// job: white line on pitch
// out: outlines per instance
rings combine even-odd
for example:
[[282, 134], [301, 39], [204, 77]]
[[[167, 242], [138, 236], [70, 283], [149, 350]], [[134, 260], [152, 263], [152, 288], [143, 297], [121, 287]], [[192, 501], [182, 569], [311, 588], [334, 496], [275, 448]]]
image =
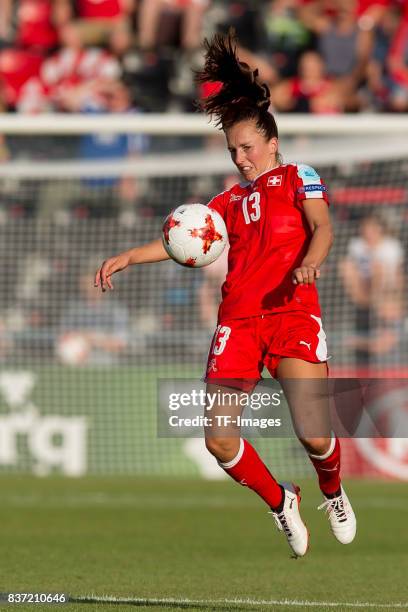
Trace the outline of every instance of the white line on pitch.
[[182, 605], [229, 605], [268, 606], [280, 606], [313, 607], [320, 606], [338, 608], [372, 608], [395, 609], [408, 609], [408, 603], [403, 603], [399, 602], [391, 603], [357, 602], [337, 602], [298, 600], [291, 600], [287, 599], [279, 600], [228, 599], [207, 600], [199, 599], [177, 598], [125, 598], [106, 596], [91, 596], [73, 597], [69, 600], [78, 603], [109, 603], [136, 604], [149, 606], [160, 605], [162, 604], [171, 606]]
[[[227, 507], [231, 505], [231, 498], [224, 496], [205, 497], [201, 496], [185, 496], [179, 499], [165, 496], [143, 496], [135, 494], [124, 494], [115, 496], [101, 492], [74, 495], [62, 495], [58, 497], [46, 497], [36, 494], [2, 494], [2, 507], [39, 507], [56, 508], [65, 507], [77, 508], [102, 506], [115, 508], [132, 507], [141, 509], [148, 508], [170, 508], [177, 509], [203, 507], [212, 508]], [[374, 497], [370, 498], [353, 500], [353, 506], [357, 508], [372, 508], [408, 511], [406, 500], [401, 498]], [[249, 500], [241, 499], [235, 503], [241, 507], [250, 508], [257, 508], [256, 504]], [[302, 506], [314, 508], [317, 503], [307, 500], [302, 500]]]

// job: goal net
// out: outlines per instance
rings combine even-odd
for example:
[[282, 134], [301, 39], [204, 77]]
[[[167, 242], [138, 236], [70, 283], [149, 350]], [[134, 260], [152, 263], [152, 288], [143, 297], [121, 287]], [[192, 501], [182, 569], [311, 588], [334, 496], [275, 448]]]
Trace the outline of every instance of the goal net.
[[[1, 124], [9, 159], [0, 165], [0, 229], [3, 269], [0, 303], [0, 470], [47, 474], [55, 471], [70, 475], [95, 474], [128, 474], [220, 477], [223, 473], [204, 450], [203, 439], [157, 436], [158, 401], [157, 386], [158, 379], [201, 378], [216, 319], [216, 310], [225, 269], [224, 259], [207, 269], [190, 270], [169, 261], [132, 268], [114, 277], [115, 291], [102, 294], [93, 287], [94, 270], [109, 256], [160, 236], [162, 221], [169, 210], [184, 202], [205, 202], [237, 181], [236, 171], [224, 150], [222, 137], [199, 118], [153, 117], [141, 118], [106, 118], [94, 124], [79, 118], [4, 119]], [[323, 268], [319, 288], [333, 376], [368, 377], [372, 375], [406, 377], [408, 372], [408, 321], [403, 298], [406, 286], [404, 259], [408, 243], [408, 211], [407, 200], [408, 146], [394, 118], [353, 118], [344, 122], [341, 117], [315, 123], [312, 118], [282, 117], [280, 149], [285, 161], [300, 161], [315, 167], [328, 187], [336, 239], [330, 255]], [[254, 442], [276, 473], [286, 477], [310, 475], [311, 469], [297, 440], [290, 438], [260, 438]], [[116, 158], [107, 157], [103, 146], [110, 142], [117, 151]]]

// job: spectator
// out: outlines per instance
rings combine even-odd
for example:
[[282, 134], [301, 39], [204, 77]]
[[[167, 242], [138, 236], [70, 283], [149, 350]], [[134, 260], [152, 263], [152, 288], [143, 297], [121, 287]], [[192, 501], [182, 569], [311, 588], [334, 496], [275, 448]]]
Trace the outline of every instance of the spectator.
[[267, 54], [271, 59], [273, 64], [277, 69], [281, 77], [285, 78], [295, 76], [297, 71], [297, 66], [300, 55], [311, 45], [311, 35], [299, 18], [297, 10], [298, 6], [298, 0], [276, 0], [271, 2], [266, 2], [263, 10], [262, 21], [264, 25], [264, 31], [265, 39], [263, 45], [263, 53]]
[[141, 0], [139, 16], [138, 41], [141, 49], [156, 49], [163, 46], [178, 47], [188, 50], [193, 50], [200, 46], [202, 38], [202, 25], [204, 14], [209, 5], [209, 0]]
[[355, 324], [356, 336], [349, 339], [349, 344], [355, 351], [356, 365], [396, 363], [400, 360], [398, 345], [402, 329], [403, 311], [403, 249], [400, 241], [391, 235], [383, 219], [371, 213], [360, 222], [360, 236], [350, 241], [346, 258], [340, 264], [340, 272], [346, 291], [355, 307]]
[[48, 59], [42, 65], [39, 77], [30, 80], [25, 85], [19, 109], [25, 112], [42, 112], [48, 110], [57, 110], [61, 111], [70, 110], [66, 105], [66, 101], [75, 97], [79, 99], [90, 99], [96, 82], [102, 79], [109, 80], [116, 80], [120, 75], [120, 66], [116, 59], [109, 53], [99, 48], [84, 48], [77, 25], [69, 22], [60, 29], [62, 48]]
[[280, 82], [272, 89], [272, 98], [274, 106], [277, 110], [287, 112], [309, 112], [321, 114], [328, 113], [337, 113], [343, 111], [343, 101], [341, 91], [336, 81], [327, 77], [323, 60], [316, 51], [307, 51], [302, 56], [299, 63], [298, 76]]
[[56, 0], [59, 13], [66, 23], [73, 20], [77, 17], [76, 24], [83, 43], [89, 45], [98, 45], [106, 43], [112, 28], [113, 23], [122, 20], [126, 20], [135, 8], [137, 4], [137, 0], [76, 0], [73, 2], [70, 0]]
[[317, 40], [317, 48], [323, 59], [328, 76], [337, 79], [339, 85], [342, 89], [347, 110], [359, 110], [360, 102], [356, 93], [361, 83], [365, 78], [369, 59], [372, 50], [373, 36], [371, 30], [362, 30], [359, 26], [356, 17], [357, 5], [355, 0], [337, 0], [330, 5], [331, 13], [323, 3], [318, 3], [320, 10], [319, 14], [303, 12], [304, 23], [315, 33]]
[[[390, 110], [393, 104], [389, 102], [390, 94], [396, 92], [397, 88], [392, 86], [392, 83], [387, 66], [388, 57], [399, 26], [400, 18], [400, 11], [395, 7], [391, 7], [387, 10], [379, 11], [386, 7], [377, 5], [369, 8], [378, 8], [375, 21], [373, 16], [368, 12], [369, 18], [368, 23], [374, 23], [374, 47], [367, 68], [367, 79], [365, 88], [361, 92], [363, 99], [363, 107], [371, 109], [373, 111], [383, 111]], [[366, 12], [360, 20], [366, 23]]]
[[56, 346], [56, 352], [60, 362], [71, 365], [111, 365], [117, 363], [121, 354], [125, 351], [128, 344], [129, 332], [129, 316], [127, 308], [117, 300], [106, 300], [102, 294], [95, 291], [93, 285], [93, 274], [82, 274], [79, 280], [79, 297], [71, 301], [61, 318]]
[[123, 76], [127, 83], [133, 98], [137, 99], [140, 107], [151, 112], [164, 112], [167, 108], [170, 98], [169, 82], [173, 72], [172, 61], [168, 54], [162, 51], [140, 51], [136, 47], [132, 30], [128, 22], [120, 21], [113, 25], [109, 40], [109, 49], [120, 63]]
[[26, 85], [33, 80], [37, 80], [43, 60], [41, 56], [34, 53], [29, 50], [22, 50], [15, 48], [7, 48], [0, 51], [0, 87], [2, 91], [3, 102], [9, 110], [20, 109], [21, 105], [27, 94]]
[[[88, 134], [81, 139], [80, 150], [80, 158], [84, 160], [114, 160], [137, 158], [148, 148], [148, 141], [147, 136], [123, 134]], [[86, 186], [94, 191], [102, 188], [109, 193], [114, 193], [113, 200], [122, 213], [135, 213], [135, 206], [138, 195], [138, 184], [135, 178], [122, 176], [120, 177], [107, 177], [97, 180], [89, 180], [85, 182]], [[99, 106], [84, 106], [81, 111], [91, 113], [107, 112], [121, 114], [133, 114], [138, 111], [133, 107], [129, 88], [122, 82], [108, 82], [100, 84], [98, 91], [101, 102]]]
[[128, 52], [133, 48], [133, 34], [129, 21], [121, 20], [114, 23], [111, 27], [108, 42], [111, 53], [119, 60], [125, 57]]
[[257, 53], [261, 54], [264, 49], [264, 33], [262, 23], [262, 3], [255, 3], [250, 0], [237, 0], [233, 2], [216, 3], [216, 12], [220, 12], [223, 5], [224, 13], [219, 23], [219, 29], [226, 33], [230, 28], [234, 29], [241, 46], [253, 53]]
[[54, 24], [53, 6], [51, 0], [20, 0], [17, 4], [17, 20], [16, 43], [19, 47], [29, 49], [32, 51], [45, 55], [56, 48], [58, 43], [58, 37], [57, 30]]
[[0, 49], [4, 46], [10, 45], [12, 30], [11, 24], [12, 18], [12, 0], [2, 0], [0, 15]]
[[[126, 214], [127, 219], [136, 217], [135, 207], [139, 194], [139, 186], [135, 178], [124, 176], [119, 177], [106, 175], [102, 178], [87, 179], [77, 183], [70, 183], [66, 189], [61, 189], [59, 201], [56, 202], [52, 186], [46, 185], [40, 198], [40, 217], [47, 217], [54, 216], [62, 209], [80, 206], [80, 214], [100, 216], [106, 208], [111, 212], [119, 208], [120, 214]], [[129, 90], [126, 85], [120, 82], [107, 80], [96, 83], [93, 89], [90, 101], [83, 97], [81, 92], [69, 90], [62, 96], [64, 107], [70, 111], [90, 114], [116, 113], [125, 115], [139, 112], [133, 106]], [[137, 157], [148, 147], [148, 141], [145, 136], [113, 133], [114, 134], [97, 134], [85, 134], [80, 140], [78, 155], [83, 162], [99, 160], [104, 161], [118, 161]]]

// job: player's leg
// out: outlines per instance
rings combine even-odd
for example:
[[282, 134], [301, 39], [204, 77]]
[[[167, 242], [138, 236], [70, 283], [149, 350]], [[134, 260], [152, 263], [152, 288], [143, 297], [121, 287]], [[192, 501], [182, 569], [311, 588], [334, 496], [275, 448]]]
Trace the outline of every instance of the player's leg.
[[207, 448], [227, 474], [240, 484], [253, 490], [266, 502], [269, 507], [275, 508], [280, 506], [283, 497], [282, 489], [263, 462], [255, 449], [248, 441], [241, 438], [237, 417], [242, 415], [242, 403], [240, 399], [245, 392], [237, 388], [225, 387], [213, 384], [207, 384], [207, 394], [217, 399], [210, 411], [206, 412], [206, 416], [211, 419], [211, 424], [205, 428], [205, 440]]
[[[216, 402], [210, 413], [206, 410], [206, 416], [212, 417], [212, 426], [205, 430], [207, 448], [217, 459], [220, 465], [234, 480], [256, 492], [271, 508], [279, 528], [283, 530], [294, 553], [299, 556], [305, 554], [307, 547], [307, 531], [297, 514], [297, 492], [292, 486], [287, 490], [279, 485], [259, 456], [254, 447], [240, 436], [240, 429], [236, 424], [236, 417], [241, 415], [243, 402], [239, 399], [242, 393], [252, 391], [259, 379], [262, 366], [262, 352], [259, 331], [261, 323], [261, 317], [253, 317], [249, 319], [229, 321], [217, 326], [209, 353], [206, 374], [209, 393], [216, 393], [221, 388], [227, 399], [232, 392], [236, 393], [234, 405], [230, 400]], [[224, 417], [230, 417], [228, 430], [223, 422]]]
[[[205, 438], [207, 449], [212, 453], [226, 473], [238, 483], [249, 488], [258, 494], [270, 508], [278, 529], [284, 532], [291, 548], [295, 556], [302, 556], [307, 552], [308, 544], [308, 533], [299, 513], [299, 489], [290, 483], [279, 484], [265, 465], [255, 449], [249, 442], [240, 436], [240, 429], [237, 425], [237, 418], [242, 412], [240, 398], [243, 392], [237, 389], [224, 387], [218, 385], [208, 384], [207, 393], [221, 399], [211, 409], [211, 425], [205, 428]], [[223, 401], [223, 397], [230, 398], [236, 396], [237, 402], [232, 405], [230, 399]]]
[[313, 363], [301, 359], [282, 357], [277, 367], [277, 375], [283, 387], [290, 409], [295, 432], [306, 450], [318, 476], [320, 488], [326, 500], [319, 508], [326, 508], [329, 514], [330, 523], [334, 536], [342, 543], [349, 543], [354, 539], [356, 530], [356, 522], [353, 510], [341, 483], [340, 473], [341, 459], [340, 442], [331, 431], [329, 408], [329, 397], [327, 381], [327, 367], [325, 363]]
[[299, 359], [282, 357], [277, 367], [277, 376], [283, 388], [290, 410], [295, 432], [310, 457], [318, 475], [320, 488], [324, 494], [333, 494], [340, 488], [340, 451], [338, 440], [332, 436], [330, 420], [327, 379], [327, 368], [325, 363], [312, 363]]
[[206, 445], [208, 449], [215, 457], [221, 466], [233, 479], [257, 492], [270, 507], [278, 507], [282, 500], [282, 493], [281, 489], [250, 443], [241, 438], [237, 417], [241, 416], [243, 403], [239, 401], [243, 393], [251, 393], [260, 377], [261, 351], [259, 347], [257, 317], [247, 319], [224, 321], [216, 327], [209, 352], [206, 371], [207, 390], [216, 400], [210, 411], [206, 409], [206, 416], [211, 418], [211, 426], [205, 429]]

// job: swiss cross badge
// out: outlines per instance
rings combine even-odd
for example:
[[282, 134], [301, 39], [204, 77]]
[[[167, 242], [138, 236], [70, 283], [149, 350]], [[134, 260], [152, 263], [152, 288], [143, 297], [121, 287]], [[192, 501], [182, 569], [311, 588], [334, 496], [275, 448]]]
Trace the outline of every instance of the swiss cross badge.
[[270, 186], [281, 186], [282, 180], [282, 175], [276, 175], [268, 177], [267, 184], [268, 188]]

